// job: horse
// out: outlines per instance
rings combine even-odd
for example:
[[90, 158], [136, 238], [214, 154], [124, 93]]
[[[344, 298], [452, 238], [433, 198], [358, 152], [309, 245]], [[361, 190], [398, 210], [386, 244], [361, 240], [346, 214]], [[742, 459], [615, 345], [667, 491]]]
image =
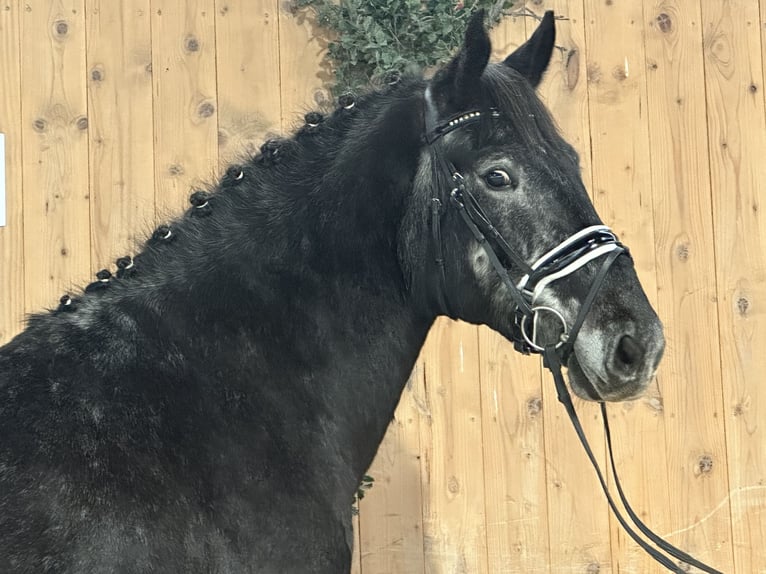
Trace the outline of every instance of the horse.
[[[530, 39], [502, 61], [490, 62], [491, 43], [480, 12], [468, 22], [462, 45], [455, 57], [429, 77], [413, 72], [369, 93], [341, 98], [336, 109], [310, 113], [292, 137], [265, 142], [260, 152], [228, 168], [208, 193], [194, 193], [190, 209], [149, 236], [137, 255], [118, 259], [116, 275], [107, 270], [77, 295], [63, 297], [59, 306], [31, 316], [24, 330], [0, 349], [0, 571], [7, 573], [330, 573], [349, 572], [352, 552], [352, 498], [384, 435], [430, 327], [439, 315], [488, 326], [528, 350], [563, 341], [576, 322], [580, 333], [563, 356], [571, 388], [583, 399], [617, 401], [640, 395], [652, 377], [664, 349], [663, 329], [641, 286], [629, 254], [599, 219], [582, 182], [577, 152], [562, 137], [536, 92], [554, 51], [555, 21], [548, 12]], [[534, 296], [532, 315], [513, 312]], [[611, 252], [608, 268], [601, 265], [603, 248]]]

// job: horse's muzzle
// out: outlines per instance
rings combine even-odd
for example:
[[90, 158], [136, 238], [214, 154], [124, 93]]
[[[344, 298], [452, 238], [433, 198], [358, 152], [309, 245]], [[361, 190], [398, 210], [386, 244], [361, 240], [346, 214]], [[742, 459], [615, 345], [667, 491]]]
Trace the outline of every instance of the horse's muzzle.
[[658, 323], [643, 331], [643, 336], [635, 332], [618, 334], [603, 343], [602, 365], [591, 365], [585, 356], [579, 357], [576, 351], [568, 363], [570, 385], [575, 393], [582, 398], [589, 400], [606, 401], [619, 401], [635, 399], [644, 392], [652, 380], [664, 352], [665, 342], [661, 327]]

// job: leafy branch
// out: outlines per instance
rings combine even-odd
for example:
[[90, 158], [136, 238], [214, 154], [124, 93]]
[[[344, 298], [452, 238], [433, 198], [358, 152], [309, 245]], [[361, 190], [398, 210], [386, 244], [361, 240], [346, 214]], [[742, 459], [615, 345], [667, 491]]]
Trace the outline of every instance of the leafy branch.
[[468, 19], [475, 10], [485, 9], [490, 25], [497, 24], [515, 0], [478, 0], [468, 1], [442, 0], [338, 0], [294, 0], [296, 8], [309, 8], [315, 12], [317, 25], [327, 31], [330, 39], [326, 56], [334, 77], [333, 91], [337, 94], [357, 90], [372, 83], [382, 83], [411, 69], [426, 69], [449, 61], [461, 44]]

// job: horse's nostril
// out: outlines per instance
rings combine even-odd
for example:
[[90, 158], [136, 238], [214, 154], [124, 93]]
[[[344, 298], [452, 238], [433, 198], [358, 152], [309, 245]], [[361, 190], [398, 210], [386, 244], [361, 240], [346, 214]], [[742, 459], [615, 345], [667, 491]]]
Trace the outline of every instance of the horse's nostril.
[[618, 343], [616, 350], [616, 358], [619, 364], [629, 367], [633, 367], [641, 361], [643, 357], [644, 351], [643, 347], [630, 335], [624, 335]]

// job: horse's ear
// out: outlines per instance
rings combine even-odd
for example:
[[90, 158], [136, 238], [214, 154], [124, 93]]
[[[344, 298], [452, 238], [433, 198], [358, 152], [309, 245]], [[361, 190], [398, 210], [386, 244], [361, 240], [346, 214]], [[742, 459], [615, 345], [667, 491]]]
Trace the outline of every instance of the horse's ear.
[[455, 108], [458, 112], [478, 97], [479, 81], [488, 63], [491, 51], [491, 45], [489, 37], [484, 25], [485, 10], [477, 10], [471, 17], [467, 25], [463, 46], [458, 54], [441, 70], [435, 76], [433, 82], [433, 93], [446, 104]]
[[528, 40], [504, 60], [504, 64], [514, 69], [527, 79], [533, 87], [537, 87], [549, 64], [555, 42], [555, 23], [553, 11], [547, 11], [538, 27]]

